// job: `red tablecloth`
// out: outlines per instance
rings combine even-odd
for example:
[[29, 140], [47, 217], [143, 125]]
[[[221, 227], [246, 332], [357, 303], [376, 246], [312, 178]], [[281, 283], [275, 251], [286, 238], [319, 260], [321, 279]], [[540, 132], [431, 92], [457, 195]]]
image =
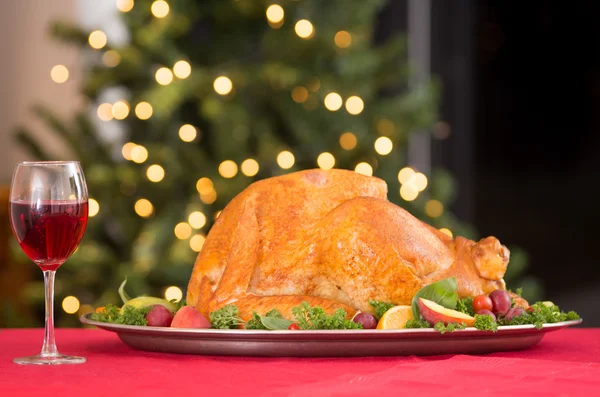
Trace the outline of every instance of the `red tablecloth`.
[[115, 334], [100, 330], [57, 329], [57, 341], [60, 351], [66, 354], [83, 355], [89, 360], [86, 364], [50, 367], [20, 366], [12, 363], [13, 357], [38, 353], [43, 335], [40, 329], [19, 330], [6, 328], [0, 332], [0, 396], [128, 396], [196, 396], [217, 397], [238, 395], [267, 396], [373, 396], [401, 395], [470, 396], [492, 394], [523, 396], [554, 395], [600, 395], [600, 329], [568, 329], [547, 334], [540, 344], [526, 351], [492, 354], [479, 356], [453, 355], [426, 357], [305, 358], [267, 358], [202, 356], [150, 353], [133, 350], [122, 343]]

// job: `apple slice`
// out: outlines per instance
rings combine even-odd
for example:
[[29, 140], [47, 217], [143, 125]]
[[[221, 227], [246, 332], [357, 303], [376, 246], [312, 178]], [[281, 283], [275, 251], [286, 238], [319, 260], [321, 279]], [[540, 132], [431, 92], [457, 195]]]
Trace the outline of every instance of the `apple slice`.
[[443, 307], [435, 302], [424, 298], [419, 298], [418, 302], [418, 306], [421, 316], [432, 326], [439, 322], [443, 322], [446, 326], [449, 323], [464, 323], [468, 326], [473, 326], [475, 322], [475, 318], [464, 313]]

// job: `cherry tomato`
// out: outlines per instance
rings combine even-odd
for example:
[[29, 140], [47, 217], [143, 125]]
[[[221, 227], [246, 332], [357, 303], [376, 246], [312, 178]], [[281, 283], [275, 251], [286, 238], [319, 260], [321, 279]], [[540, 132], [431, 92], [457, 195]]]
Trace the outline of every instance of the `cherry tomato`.
[[476, 313], [482, 310], [486, 310], [491, 312], [493, 308], [493, 304], [492, 299], [488, 296], [484, 294], [478, 296], [474, 298], [473, 303], [473, 311]]
[[288, 328], [288, 330], [298, 330], [300, 329], [298, 324], [296, 323], [292, 323]]

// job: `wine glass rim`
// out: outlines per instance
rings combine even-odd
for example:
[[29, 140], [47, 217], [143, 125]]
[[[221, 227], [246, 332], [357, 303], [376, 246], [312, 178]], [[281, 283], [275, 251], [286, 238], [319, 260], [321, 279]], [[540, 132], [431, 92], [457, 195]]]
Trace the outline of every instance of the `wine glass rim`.
[[78, 164], [81, 162], [77, 161], [71, 160], [68, 160], [64, 161], [23, 161], [18, 163], [17, 165], [21, 166], [22, 165], [33, 165], [40, 166], [61, 165], [74, 164]]

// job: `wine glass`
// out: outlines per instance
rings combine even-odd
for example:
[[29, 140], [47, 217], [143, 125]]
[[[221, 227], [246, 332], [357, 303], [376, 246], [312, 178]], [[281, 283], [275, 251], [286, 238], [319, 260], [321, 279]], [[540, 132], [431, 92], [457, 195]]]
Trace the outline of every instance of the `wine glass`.
[[53, 306], [54, 302], [54, 286], [55, 272], [77, 248], [84, 234], [88, 218], [88, 194], [84, 174], [78, 161], [45, 161], [41, 162], [20, 162], [14, 171], [10, 193], [10, 217], [13, 232], [25, 254], [43, 270], [45, 285], [45, 329], [44, 340], [40, 355], [13, 359], [16, 364], [71, 364], [84, 363], [86, 358], [62, 355], [58, 351], [55, 343]]

